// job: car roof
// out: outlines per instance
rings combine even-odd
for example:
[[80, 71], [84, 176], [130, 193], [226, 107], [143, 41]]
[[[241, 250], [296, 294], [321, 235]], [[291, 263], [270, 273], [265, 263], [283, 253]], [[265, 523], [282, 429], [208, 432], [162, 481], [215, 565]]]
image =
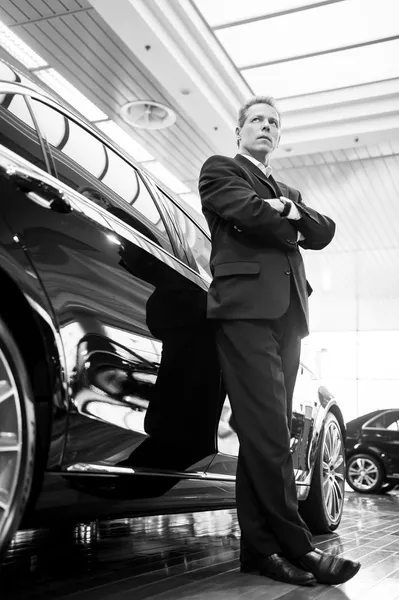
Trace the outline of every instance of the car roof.
[[31, 77], [2, 58], [0, 58], [0, 82], [4, 82], [9, 83], [18, 84], [33, 91], [38, 92], [47, 97], [51, 99], [51, 96], [47, 90], [43, 87], [37, 84], [37, 82]]
[[375, 416], [376, 416], [391, 409], [383, 408], [385, 409], [380, 409], [373, 411], [370, 412], [360, 416], [346, 423], [347, 427], [347, 428], [354, 429], [359, 428], [366, 422]]
[[[20, 85], [26, 91], [27, 89], [40, 94], [46, 98], [54, 102], [83, 121], [88, 128], [94, 129], [96, 135], [106, 138], [110, 144], [114, 145], [111, 139], [102, 132], [94, 128], [92, 123], [66, 103], [55, 94], [48, 91], [45, 86], [38, 85], [36, 81], [25, 72], [4, 59], [0, 56], [0, 83], [11, 83], [15, 85]], [[200, 227], [209, 235], [207, 223], [203, 215], [196, 210], [188, 203], [177, 195], [174, 194], [169, 190], [172, 200], [176, 202], [190, 217]], [[138, 168], [146, 172], [154, 180], [154, 176], [146, 171], [140, 164], [136, 164], [132, 159], [132, 163]], [[158, 182], [160, 188], [166, 190], [162, 182]], [[127, 153], [121, 152], [125, 155]]]

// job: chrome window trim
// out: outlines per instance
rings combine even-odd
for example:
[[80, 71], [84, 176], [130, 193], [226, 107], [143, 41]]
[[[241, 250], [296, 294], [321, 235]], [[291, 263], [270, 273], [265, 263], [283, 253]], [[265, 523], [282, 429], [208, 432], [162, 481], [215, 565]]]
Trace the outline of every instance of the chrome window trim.
[[[174, 197], [173, 195], [165, 191], [163, 187], [157, 184], [156, 189], [157, 187], [157, 193], [158, 195], [160, 190], [164, 195], [168, 197], [171, 202], [186, 216], [186, 218], [190, 220], [193, 224], [196, 227], [203, 233], [211, 244], [211, 239], [209, 231], [206, 231], [185, 209]], [[201, 277], [209, 286], [212, 280], [212, 277], [208, 275], [208, 279], [206, 279], [200, 274]], [[163, 198], [159, 195], [159, 202], [164, 203]], [[189, 248], [191, 253], [193, 251]], [[190, 269], [192, 268], [188, 265], [187, 265]], [[194, 258], [195, 262], [197, 260]]]
[[[51, 169], [49, 161], [49, 156], [45, 146], [41, 132], [31, 106], [29, 102], [29, 98], [20, 88], [24, 86], [16, 86], [16, 89], [9, 91], [8, 88], [5, 91], [1, 89], [1, 81], [0, 83], [0, 94], [11, 94], [18, 95], [22, 96], [24, 102], [31, 116], [34, 126], [33, 130], [36, 135], [42, 150], [43, 158], [46, 165], [47, 170], [50, 172]], [[8, 112], [18, 119], [20, 118], [15, 114], [11, 111]], [[29, 128], [30, 124], [25, 123]], [[4, 109], [8, 111], [8, 108]], [[14, 84], [10, 84], [11, 86]]]
[[192, 221], [202, 232], [211, 242], [211, 239], [209, 231], [206, 231], [202, 225], [192, 217], [192, 215], [187, 212], [185, 208], [181, 205], [176, 200], [170, 193], [164, 192], [163, 188], [159, 185], [160, 188], [180, 210], [184, 213], [186, 217]]

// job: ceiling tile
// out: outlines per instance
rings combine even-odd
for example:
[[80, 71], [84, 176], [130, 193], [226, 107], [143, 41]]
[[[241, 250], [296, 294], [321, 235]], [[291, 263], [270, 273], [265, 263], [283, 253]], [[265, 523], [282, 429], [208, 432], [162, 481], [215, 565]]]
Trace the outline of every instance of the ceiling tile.
[[310, 10], [293, 13], [269, 19], [265, 19], [216, 31], [216, 35], [238, 68], [267, 64], [300, 56], [304, 56], [398, 36], [399, 4], [396, 0], [379, 0], [378, 11], [375, 10], [375, 0], [350, 0], [352, 1], [330, 4]]

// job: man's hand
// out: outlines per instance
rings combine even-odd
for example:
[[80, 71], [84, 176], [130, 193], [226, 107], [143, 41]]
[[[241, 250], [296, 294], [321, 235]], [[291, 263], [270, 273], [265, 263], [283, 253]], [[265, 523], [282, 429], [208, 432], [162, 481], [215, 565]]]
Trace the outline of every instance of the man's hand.
[[[289, 199], [282, 196], [283, 197], [272, 199], [264, 199], [265, 202], [269, 203], [270, 206], [285, 217], [290, 220], [299, 220], [302, 216], [300, 212], [293, 202]], [[289, 208], [288, 212], [284, 213], [287, 203]]]
[[273, 198], [271, 199], [263, 199], [265, 203], [266, 202], [267, 203], [274, 209], [278, 212], [281, 213], [284, 209], [284, 203], [278, 198]]
[[[262, 199], [266, 202], [270, 204], [269, 205], [280, 213], [282, 213], [286, 204], [278, 198], [274, 198], [272, 199]], [[300, 214], [298, 210], [292, 203], [289, 199], [285, 198], [284, 200], [289, 202], [291, 206], [290, 215], [286, 218], [290, 218], [294, 207], [295, 211], [291, 218], [294, 220], [300, 219]], [[305, 240], [305, 236], [299, 231], [297, 233], [297, 242]]]

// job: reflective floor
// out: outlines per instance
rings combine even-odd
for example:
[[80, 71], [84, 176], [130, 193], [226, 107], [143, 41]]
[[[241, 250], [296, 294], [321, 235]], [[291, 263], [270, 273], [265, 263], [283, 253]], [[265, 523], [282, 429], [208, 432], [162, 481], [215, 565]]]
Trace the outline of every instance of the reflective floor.
[[399, 491], [380, 496], [361, 496], [351, 492], [347, 493], [344, 517], [337, 534], [315, 538], [319, 547], [332, 550], [362, 562], [363, 567], [355, 578], [342, 586], [332, 587], [319, 585], [312, 588], [302, 588], [277, 583], [265, 578], [241, 574], [238, 569], [239, 533], [235, 511], [221, 511], [184, 514], [99, 522], [51, 531], [33, 530], [18, 533], [1, 567], [0, 576], [0, 600], [23, 600], [27, 599], [48, 600], [62, 599], [81, 600], [137, 600], [155, 598], [159, 600], [193, 599], [222, 600], [251, 599], [274, 600], [314, 600], [320, 598], [324, 600], [394, 600], [399, 599]]

